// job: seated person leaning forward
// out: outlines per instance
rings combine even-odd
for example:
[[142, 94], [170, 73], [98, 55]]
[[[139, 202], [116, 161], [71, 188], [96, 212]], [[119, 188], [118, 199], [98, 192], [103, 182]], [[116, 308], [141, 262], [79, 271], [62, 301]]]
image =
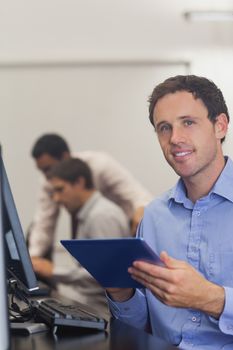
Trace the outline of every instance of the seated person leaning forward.
[[[70, 214], [77, 219], [76, 239], [110, 238], [126, 236], [130, 236], [130, 231], [128, 221], [126, 216], [119, 206], [102, 196], [94, 187], [91, 171], [88, 165], [83, 161], [79, 159], [70, 158], [56, 164], [49, 172], [48, 177], [53, 189], [53, 200], [60, 205], [63, 205]], [[38, 257], [33, 257], [32, 261], [35, 272], [44, 279], [48, 279], [57, 284], [57, 288], [59, 293], [79, 302], [90, 305], [99, 311], [103, 316], [109, 313], [105, 295], [102, 288], [80, 264], [76, 260], [72, 258], [68, 264], [64, 265], [64, 259], [53, 262], [47, 259]], [[68, 254], [65, 250], [63, 254]]]

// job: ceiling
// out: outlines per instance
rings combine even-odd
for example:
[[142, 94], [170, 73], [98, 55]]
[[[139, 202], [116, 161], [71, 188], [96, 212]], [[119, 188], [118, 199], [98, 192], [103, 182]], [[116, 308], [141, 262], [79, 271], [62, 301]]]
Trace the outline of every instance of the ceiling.
[[104, 58], [154, 57], [171, 52], [178, 54], [181, 52], [204, 49], [214, 47], [233, 48], [233, 22], [189, 22], [184, 18], [183, 13], [189, 10], [233, 10], [233, 1], [199, 0], [57, 0], [23, 0], [19, 1], [11, 0], [6, 1], [0, 0], [1, 4], [0, 19], [0, 61], [35, 59], [81, 59]]

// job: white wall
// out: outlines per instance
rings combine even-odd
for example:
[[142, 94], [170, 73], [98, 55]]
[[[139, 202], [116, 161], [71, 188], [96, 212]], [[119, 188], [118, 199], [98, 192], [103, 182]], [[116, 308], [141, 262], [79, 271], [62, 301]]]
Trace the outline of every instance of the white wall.
[[232, 65], [233, 59], [233, 50], [229, 49], [225, 50], [218, 48], [213, 49], [207, 49], [202, 51], [201, 55], [195, 52], [192, 54], [192, 58], [191, 71], [195, 74], [205, 76], [214, 81], [223, 93], [225, 100], [227, 104], [230, 116], [229, 130], [225, 141], [223, 145], [224, 153], [232, 157], [233, 159], [233, 79], [232, 81], [233, 75]]

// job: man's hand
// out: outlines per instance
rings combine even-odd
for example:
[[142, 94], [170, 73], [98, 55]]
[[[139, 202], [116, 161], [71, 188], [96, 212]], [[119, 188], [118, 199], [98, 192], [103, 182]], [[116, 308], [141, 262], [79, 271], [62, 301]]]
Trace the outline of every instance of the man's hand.
[[43, 258], [37, 257], [33, 257], [31, 258], [34, 271], [41, 277], [46, 278], [51, 278], [53, 273], [53, 264], [50, 260]]
[[129, 271], [134, 279], [142, 284], [147, 288], [163, 303], [170, 306], [184, 308], [191, 308], [200, 310], [218, 319], [223, 311], [225, 299], [224, 289], [223, 288], [208, 281], [197, 271], [190, 265], [183, 261], [177, 260], [169, 256], [166, 252], [162, 252], [160, 257], [164, 264], [164, 267], [140, 261], [134, 262], [133, 267], [129, 268]]
[[107, 288], [106, 290], [112, 300], [118, 302], [122, 302], [126, 301], [132, 297], [134, 293], [134, 289], [130, 288]]

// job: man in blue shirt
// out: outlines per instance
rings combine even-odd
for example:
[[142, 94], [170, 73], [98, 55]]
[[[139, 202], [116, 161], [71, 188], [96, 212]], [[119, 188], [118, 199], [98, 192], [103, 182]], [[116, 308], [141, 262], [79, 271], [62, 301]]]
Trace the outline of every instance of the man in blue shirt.
[[184, 349], [233, 349], [233, 162], [223, 155], [222, 144], [227, 132], [229, 120], [228, 110], [221, 92], [214, 83], [205, 78], [190, 75], [169, 78], [155, 88], [149, 100], [150, 121], [154, 127], [164, 155], [168, 163], [180, 177], [176, 186], [149, 204], [145, 211], [143, 219], [138, 230], [138, 235], [143, 237], [161, 258], [165, 266], [158, 266], [137, 260], [129, 270], [133, 278], [144, 285], [145, 290], [121, 289], [108, 289], [109, 303], [112, 314], [123, 321], [135, 326], [149, 331]]

